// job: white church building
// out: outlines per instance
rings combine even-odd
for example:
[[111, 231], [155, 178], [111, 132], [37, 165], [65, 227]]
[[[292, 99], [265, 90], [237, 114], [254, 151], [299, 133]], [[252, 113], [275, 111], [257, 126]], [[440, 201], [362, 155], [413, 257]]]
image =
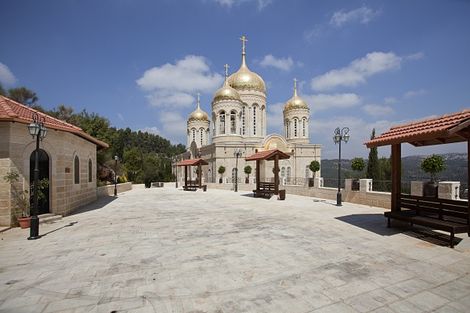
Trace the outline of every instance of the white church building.
[[[245, 36], [242, 36], [242, 56], [241, 65], [238, 71], [228, 77], [228, 65], [225, 65], [225, 80], [223, 86], [215, 92], [211, 105], [212, 111], [210, 116], [200, 108], [200, 101], [198, 95], [197, 108], [189, 116], [187, 123], [187, 143], [188, 151], [178, 157], [178, 159], [201, 158], [210, 164], [202, 167], [203, 182], [212, 183], [234, 183], [236, 168], [238, 168], [238, 183], [245, 183], [248, 177], [244, 172], [245, 165], [251, 165], [252, 173], [249, 177], [249, 183], [254, 183], [255, 162], [245, 162], [245, 157], [261, 151], [278, 149], [290, 155], [290, 159], [280, 161], [280, 180], [281, 184], [305, 185], [314, 174], [309, 170], [309, 164], [314, 160], [321, 161], [321, 146], [317, 144], [311, 144], [309, 137], [310, 110], [309, 106], [297, 93], [296, 81], [294, 80], [293, 96], [284, 104], [283, 115], [284, 134], [267, 134], [267, 122], [266, 118], [267, 104], [266, 84], [261, 77], [249, 69], [246, 62]], [[273, 162], [267, 162], [261, 161], [261, 181], [270, 181], [273, 177]], [[177, 173], [179, 182], [184, 180], [184, 173]], [[225, 169], [225, 173], [219, 175], [219, 169], [222, 165]], [[193, 179], [197, 176], [192, 172]]]

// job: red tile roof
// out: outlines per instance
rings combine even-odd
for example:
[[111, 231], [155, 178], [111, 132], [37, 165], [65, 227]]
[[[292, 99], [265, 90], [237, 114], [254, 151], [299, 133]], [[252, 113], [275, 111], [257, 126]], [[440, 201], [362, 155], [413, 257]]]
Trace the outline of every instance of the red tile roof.
[[200, 158], [198, 159], [191, 159], [183, 160], [177, 163], [176, 165], [179, 166], [191, 166], [204, 165], [208, 165], [208, 163], [204, 160]]
[[437, 118], [433, 118], [393, 127], [388, 131], [377, 137], [365, 143], [368, 148], [387, 145], [403, 143], [405, 142], [417, 146], [433, 145], [446, 143], [466, 141], [470, 139], [470, 110], [467, 109], [461, 112], [445, 115]]
[[278, 155], [280, 160], [281, 159], [289, 159], [290, 157], [289, 155], [277, 149], [273, 149], [273, 150], [260, 151], [250, 156], [245, 158], [246, 161], [261, 160], [274, 160], [275, 156]]
[[32, 122], [32, 117], [34, 113], [38, 114], [40, 118], [44, 117], [44, 124], [46, 128], [69, 132], [85, 139], [95, 144], [100, 148], [106, 148], [110, 146], [108, 144], [95, 138], [84, 132], [81, 128], [50, 116], [6, 97], [0, 95], [0, 121], [7, 121], [17, 122], [25, 124], [28, 124]]

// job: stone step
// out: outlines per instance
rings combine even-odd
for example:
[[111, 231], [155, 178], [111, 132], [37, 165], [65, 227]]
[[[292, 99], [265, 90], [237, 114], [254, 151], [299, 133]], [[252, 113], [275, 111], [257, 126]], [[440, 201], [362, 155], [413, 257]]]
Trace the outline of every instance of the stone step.
[[39, 222], [40, 224], [45, 223], [52, 223], [58, 220], [62, 219], [62, 217], [61, 215], [57, 215], [52, 213], [45, 213], [47, 214], [42, 214], [38, 216], [39, 218]]

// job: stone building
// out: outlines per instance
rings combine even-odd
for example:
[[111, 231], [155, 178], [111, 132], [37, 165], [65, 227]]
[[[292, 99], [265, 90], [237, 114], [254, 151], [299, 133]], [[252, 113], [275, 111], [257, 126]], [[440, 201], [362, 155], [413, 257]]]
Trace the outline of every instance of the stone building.
[[[245, 157], [264, 150], [279, 149], [289, 154], [291, 159], [280, 161], [280, 180], [282, 184], [304, 185], [313, 174], [308, 167], [312, 160], [321, 161], [321, 147], [317, 144], [310, 144], [309, 124], [310, 120], [310, 109], [308, 105], [298, 94], [295, 79], [292, 98], [286, 101], [283, 111], [284, 134], [267, 134], [267, 95], [265, 83], [260, 75], [251, 71], [248, 67], [246, 60], [245, 36], [242, 36], [242, 56], [241, 65], [238, 71], [228, 77], [228, 65], [225, 65], [225, 80], [223, 86], [214, 93], [211, 105], [211, 121], [207, 113], [201, 110], [198, 96], [197, 109], [189, 115], [187, 126], [187, 143], [188, 151], [178, 158], [183, 159], [201, 157], [210, 164], [203, 167], [203, 181], [214, 183], [218, 182], [229, 183], [234, 182], [236, 168], [238, 168], [238, 181], [242, 183], [248, 178], [244, 173], [244, 167], [249, 164], [254, 171], [255, 164], [251, 162], [245, 162]], [[273, 177], [272, 170], [273, 162], [261, 163], [261, 180], [268, 180]], [[222, 165], [226, 170], [223, 175], [218, 174], [218, 170]], [[254, 183], [254, 175], [250, 175], [249, 182]], [[182, 173], [178, 173], [178, 180], [183, 181]]]
[[[34, 160], [36, 141], [32, 139], [27, 127], [32, 121], [33, 113], [39, 114], [40, 119], [44, 118], [44, 125], [47, 129], [47, 135], [40, 143], [39, 164], [39, 179], [47, 178], [50, 186], [44, 190], [46, 198], [40, 203], [39, 214], [49, 213], [65, 215], [77, 208], [97, 199], [96, 156], [97, 149], [108, 148], [107, 144], [87, 134], [80, 128], [42, 113], [5, 97], [0, 96], [0, 225], [7, 226], [16, 223], [16, 216], [22, 212], [16, 213], [13, 196], [13, 187], [22, 190], [29, 190], [33, 180]], [[6, 174], [13, 171], [18, 173], [20, 180], [17, 186], [12, 186], [3, 179]]]

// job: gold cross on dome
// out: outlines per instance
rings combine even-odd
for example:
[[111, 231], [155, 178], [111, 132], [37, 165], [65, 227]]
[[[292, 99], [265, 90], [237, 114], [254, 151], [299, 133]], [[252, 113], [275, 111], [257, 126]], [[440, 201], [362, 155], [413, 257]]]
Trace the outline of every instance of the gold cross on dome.
[[242, 41], [242, 53], [245, 54], [246, 44], [246, 42], [249, 40], [247, 40], [245, 35], [241, 35], [243, 36], [239, 39]]
[[227, 64], [224, 65], [225, 71], [225, 76], [227, 79], [228, 75], [228, 71], [229, 65]]
[[297, 80], [298, 79], [294, 78], [294, 90], [298, 89], [297, 88]]
[[200, 103], [200, 94], [198, 91], [197, 96], [197, 105], [199, 109]]

